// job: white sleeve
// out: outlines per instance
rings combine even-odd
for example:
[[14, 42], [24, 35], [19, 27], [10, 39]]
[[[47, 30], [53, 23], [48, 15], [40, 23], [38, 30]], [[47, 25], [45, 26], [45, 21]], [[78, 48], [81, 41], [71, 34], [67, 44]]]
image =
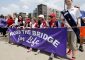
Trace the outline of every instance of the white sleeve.
[[15, 21], [15, 25], [18, 25], [18, 18], [16, 18]]
[[60, 19], [63, 20], [64, 18], [63, 14], [60, 14]]
[[76, 17], [78, 21], [78, 26], [81, 26], [81, 21], [80, 17], [82, 16], [79, 9], [77, 9], [76, 13]]
[[23, 24], [25, 24], [25, 21], [23, 21]]
[[79, 9], [77, 8], [76, 14], [76, 18], [80, 18], [82, 16]]

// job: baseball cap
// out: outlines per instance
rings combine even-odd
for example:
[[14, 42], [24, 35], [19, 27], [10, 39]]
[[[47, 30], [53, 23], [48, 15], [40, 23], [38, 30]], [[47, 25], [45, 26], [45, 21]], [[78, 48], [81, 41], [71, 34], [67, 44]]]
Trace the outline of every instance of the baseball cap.
[[52, 13], [48, 16], [51, 17], [56, 17], [56, 14]]
[[40, 14], [38, 17], [44, 18], [44, 15]]

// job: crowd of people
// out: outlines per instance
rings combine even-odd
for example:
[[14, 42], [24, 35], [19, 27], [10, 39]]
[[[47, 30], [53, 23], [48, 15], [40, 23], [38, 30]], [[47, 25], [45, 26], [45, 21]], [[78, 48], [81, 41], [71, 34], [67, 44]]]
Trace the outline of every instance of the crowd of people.
[[[44, 16], [44, 15], [41, 14], [37, 17], [39, 18], [37, 18], [34, 17], [30, 18], [26, 15], [23, 19], [23, 16], [19, 15], [18, 17], [16, 14], [13, 14], [13, 16], [9, 15], [5, 17], [2, 15], [0, 17], [0, 28], [1, 32], [0, 30], [1, 34], [3, 31], [3, 36], [7, 37], [6, 36], [6, 34], [7, 28], [12, 27], [22, 27], [23, 29], [26, 28], [49, 28], [60, 27], [64, 27], [64, 24], [59, 20], [61, 19], [56, 18], [56, 14], [54, 13], [52, 13], [48, 16], [50, 17], [46, 20]], [[29, 47], [28, 52], [32, 51], [32, 48], [30, 48]], [[38, 49], [36, 55], [41, 52], [40, 51], [40, 49], [39, 51]], [[53, 56], [55, 54], [52, 53], [51, 55]], [[10, 44], [10, 41], [9, 42]], [[53, 57], [52, 56], [52, 58], [53, 58]], [[51, 59], [51, 58], [50, 57], [50, 59]]]
[[[67, 46], [68, 44], [67, 54], [71, 54], [72, 52], [72, 58], [69, 60], [75, 60], [76, 58], [76, 51], [78, 50], [77, 45], [77, 37], [74, 31], [73, 32], [73, 27], [75, 28], [75, 26], [73, 26], [70, 25], [74, 23], [72, 22], [70, 22], [71, 24], [68, 23], [68, 21], [66, 21], [66, 19], [64, 15], [62, 13], [61, 16], [58, 18], [56, 18], [56, 14], [54, 13], [52, 13], [50, 14], [48, 19], [45, 19], [44, 15], [40, 14], [38, 17], [38, 18], [33, 17], [31, 18], [30, 18], [27, 16], [24, 17], [20, 15], [18, 17], [17, 14], [13, 14], [13, 16], [10, 15], [6, 16], [0, 15], [0, 31], [2, 35], [6, 37], [6, 32], [8, 27], [21, 27], [26, 28], [24, 27], [33, 28], [53, 28], [57, 27], [58, 28], [67, 27], [68, 31], [67, 33], [69, 33], [67, 35], [68, 39]], [[65, 4], [67, 5], [67, 9], [65, 10], [69, 11], [69, 12], [75, 21], [76, 23], [76, 27], [79, 28], [82, 26], [85, 26], [85, 17], [81, 17], [80, 9], [76, 6], [73, 6], [73, 1], [71, 0], [65, 0]], [[82, 53], [84, 51], [83, 47], [83, 43], [85, 39], [85, 35], [82, 36], [82, 34], [79, 35], [81, 35], [80, 38], [80, 44], [79, 49]], [[49, 59], [50, 60], [52, 60], [54, 55], [52, 52], [51, 55]], [[32, 47], [31, 49], [30, 47], [29, 52], [32, 51]], [[40, 51], [41, 50], [36, 51], [39, 53]]]
[[[14, 15], [3, 16], [5, 15], [0, 15], [0, 28], [1, 28], [5, 29], [3, 28], [14, 27], [23, 27], [36, 28], [41, 28], [54, 27], [63, 27], [63, 23], [60, 22], [62, 21], [58, 21], [60, 20], [56, 18], [56, 14], [53, 13], [48, 16], [50, 17], [46, 20], [44, 16], [45, 15], [40, 14], [38, 17], [38, 18], [33, 17], [31, 18], [27, 17], [29, 16], [27, 15], [24, 17], [20, 15], [18, 17], [16, 13], [12, 14]], [[4, 35], [2, 36], [6, 36], [6, 32], [2, 34]], [[1, 29], [0, 30], [2, 30], [1, 32], [3, 32], [3, 30]], [[4, 30], [6, 31], [8, 29]]]

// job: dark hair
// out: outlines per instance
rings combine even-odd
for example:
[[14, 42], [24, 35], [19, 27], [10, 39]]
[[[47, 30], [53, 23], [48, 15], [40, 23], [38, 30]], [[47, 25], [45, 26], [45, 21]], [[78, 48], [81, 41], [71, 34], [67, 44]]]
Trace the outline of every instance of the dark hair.
[[4, 18], [4, 14], [3, 16], [1, 13], [0, 18]]
[[10, 17], [8, 18], [13, 19], [11, 15], [8, 16]]
[[18, 17], [17, 13], [13, 13], [13, 16], [14, 14], [17, 18]]
[[48, 16], [51, 18], [53, 18], [53, 16]]
[[74, 7], [76, 8], [80, 8], [80, 7], [75, 5]]
[[[63, 1], [66, 3], [66, 0]], [[74, 0], [70, 0], [72, 1]]]

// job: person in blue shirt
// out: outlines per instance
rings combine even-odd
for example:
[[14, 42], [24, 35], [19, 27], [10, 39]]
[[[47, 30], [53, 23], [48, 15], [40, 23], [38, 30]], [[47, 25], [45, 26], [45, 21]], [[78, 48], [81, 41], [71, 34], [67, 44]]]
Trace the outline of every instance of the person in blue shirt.
[[6, 20], [2, 14], [0, 17], [0, 31], [3, 35], [4, 36], [6, 37], [6, 32], [7, 28], [6, 25], [7, 27]]

